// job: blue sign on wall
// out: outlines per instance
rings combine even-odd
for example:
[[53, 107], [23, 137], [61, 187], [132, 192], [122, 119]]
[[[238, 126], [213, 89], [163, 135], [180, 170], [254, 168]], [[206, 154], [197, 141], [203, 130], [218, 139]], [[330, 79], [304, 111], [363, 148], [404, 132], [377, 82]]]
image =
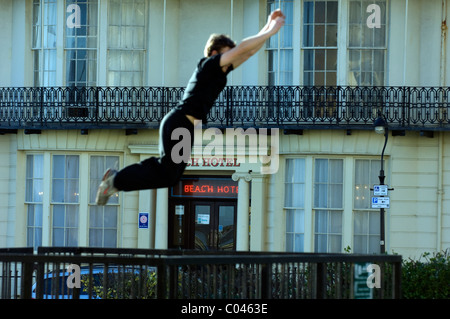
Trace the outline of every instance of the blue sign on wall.
[[139, 219], [138, 224], [139, 222], [139, 228], [148, 229], [149, 227], [149, 213], [139, 213]]

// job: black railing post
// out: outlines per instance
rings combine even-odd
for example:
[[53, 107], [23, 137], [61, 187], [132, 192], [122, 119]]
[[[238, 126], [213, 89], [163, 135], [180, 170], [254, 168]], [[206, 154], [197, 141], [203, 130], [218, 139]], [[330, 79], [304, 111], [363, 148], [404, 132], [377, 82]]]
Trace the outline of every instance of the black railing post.
[[162, 102], [162, 108], [161, 117], [163, 118], [168, 112], [168, 104], [166, 100], [166, 95], [167, 95], [166, 91], [169, 89], [167, 87], [163, 87], [162, 90], [162, 98], [161, 96]]
[[276, 88], [277, 96], [276, 103], [276, 107], [274, 110], [274, 112], [278, 113], [276, 115], [276, 122], [278, 126], [280, 123], [280, 88], [278, 85]]
[[169, 299], [176, 299], [177, 297], [177, 288], [178, 282], [177, 271], [177, 267], [173, 266], [170, 266], [169, 269], [168, 273], [169, 275]]
[[3, 298], [9, 298], [10, 294], [10, 280], [11, 282], [10, 273], [10, 267], [11, 267], [9, 262], [5, 262], [2, 266], [2, 271], [0, 274], [0, 278], [2, 278], [1, 284], [0, 297]]
[[226, 125], [229, 126], [233, 126], [233, 101], [232, 97], [233, 93], [233, 87], [229, 86], [227, 86], [226, 95]]
[[37, 264], [36, 283], [36, 299], [42, 299], [44, 295], [44, 280], [45, 264], [42, 262], [38, 262]]
[[335, 92], [335, 100], [336, 106], [335, 110], [336, 114], [336, 124], [339, 124], [341, 121], [342, 112], [341, 107], [342, 109], [341, 102], [341, 98], [340, 100], [341, 94], [341, 87], [339, 86], [337, 86]]
[[33, 275], [33, 269], [34, 263], [32, 262], [23, 262], [22, 265], [22, 271], [21, 292], [21, 298], [24, 299], [31, 299], [32, 295]]
[[272, 264], [264, 264], [262, 265], [261, 274], [261, 298], [264, 299], [271, 299], [272, 297]]
[[44, 117], [43, 119], [44, 107], [44, 94], [45, 94], [44, 92], [45, 88], [43, 87], [41, 87], [40, 105], [40, 120], [39, 118], [41, 125], [43, 125]]
[[167, 275], [166, 266], [164, 263], [160, 263], [157, 267], [157, 299], [166, 299], [167, 297]]
[[316, 294], [315, 298], [318, 299], [325, 299], [326, 295], [326, 277], [327, 267], [326, 263], [320, 262], [316, 265]]
[[400, 299], [401, 297], [401, 278], [402, 274], [401, 273], [402, 263], [401, 261], [397, 261], [393, 263], [393, 287], [392, 298], [395, 299]]
[[402, 96], [403, 114], [401, 127], [405, 127], [407, 123], [409, 123], [412, 111], [410, 106], [408, 102], [407, 101], [407, 92], [408, 88], [407, 87], [403, 87], [402, 90]]
[[98, 126], [99, 120], [99, 87], [96, 87], [95, 94], [96, 103], [95, 104], [95, 122]]

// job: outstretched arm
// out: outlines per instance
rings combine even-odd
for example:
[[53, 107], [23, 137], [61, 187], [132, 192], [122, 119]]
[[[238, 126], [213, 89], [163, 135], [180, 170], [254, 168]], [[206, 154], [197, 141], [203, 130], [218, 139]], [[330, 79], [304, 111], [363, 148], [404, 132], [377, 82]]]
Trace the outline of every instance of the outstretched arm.
[[220, 62], [221, 66], [226, 68], [232, 65], [234, 69], [236, 68], [248, 59], [258, 51], [270, 37], [277, 33], [284, 24], [286, 18], [279, 8], [270, 14], [268, 18], [266, 25], [261, 29], [259, 33], [253, 36], [249, 37], [245, 39], [238, 45], [234, 48], [222, 54]]

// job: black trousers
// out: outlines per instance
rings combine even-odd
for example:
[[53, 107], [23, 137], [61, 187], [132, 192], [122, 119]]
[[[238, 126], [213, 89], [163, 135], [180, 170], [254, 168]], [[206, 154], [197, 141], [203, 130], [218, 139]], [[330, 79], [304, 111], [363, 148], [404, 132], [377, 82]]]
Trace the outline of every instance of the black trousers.
[[[163, 119], [160, 125], [160, 139], [159, 144], [160, 158], [152, 157], [138, 163], [127, 166], [118, 172], [114, 180], [114, 185], [118, 190], [125, 191], [129, 191], [170, 187], [176, 184], [181, 177], [185, 169], [191, 153], [194, 137], [194, 126], [187, 118], [184, 112], [178, 109], [172, 109]], [[190, 147], [180, 147], [181, 144], [186, 145], [186, 138], [190, 139]], [[171, 133], [175, 133], [173, 139]], [[174, 149], [175, 154], [171, 154]], [[178, 143], [178, 147], [174, 148]]]

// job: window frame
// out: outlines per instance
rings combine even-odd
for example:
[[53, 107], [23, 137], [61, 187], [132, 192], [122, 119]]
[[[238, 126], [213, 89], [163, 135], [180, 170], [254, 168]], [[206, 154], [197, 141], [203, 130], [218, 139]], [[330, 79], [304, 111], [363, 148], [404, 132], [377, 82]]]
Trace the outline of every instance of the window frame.
[[[321, 211], [340, 212], [341, 216], [341, 246], [339, 252], [343, 252], [349, 248], [354, 251], [356, 242], [355, 236], [361, 235], [366, 236], [376, 236], [376, 234], [361, 234], [355, 233], [355, 213], [367, 211], [371, 213], [377, 214], [377, 209], [360, 209], [355, 206], [355, 196], [358, 194], [355, 192], [356, 182], [356, 160], [366, 160], [379, 162], [379, 157], [371, 155], [329, 154], [313, 155], [315, 154], [303, 155], [298, 155], [288, 155], [284, 157], [284, 165], [282, 169], [283, 179], [284, 195], [288, 190], [289, 182], [287, 182], [286, 177], [288, 166], [287, 162], [291, 159], [305, 159], [305, 181], [303, 190], [304, 194], [304, 213], [304, 248], [302, 252], [312, 252], [316, 251], [316, 213]], [[342, 208], [316, 207], [314, 200], [314, 191], [316, 164], [316, 159], [339, 159], [343, 160], [342, 185]], [[288, 210], [299, 208], [287, 206], [285, 197], [283, 200], [282, 206], [283, 210], [283, 225], [280, 225], [278, 229], [283, 234], [284, 242], [283, 248], [287, 252], [290, 245], [287, 241], [290, 233], [295, 234], [287, 229], [296, 229], [296, 226], [286, 224], [292, 221], [289, 219]], [[385, 171], [389, 170], [389, 159], [385, 158]], [[369, 191], [370, 197], [365, 199], [370, 206], [370, 199], [373, 193]], [[389, 220], [387, 220], [386, 228], [389, 224]]]
[[[307, 173], [306, 167], [307, 163], [305, 157], [287, 157], [285, 160], [285, 174], [284, 183], [285, 197], [283, 200], [283, 207], [285, 214], [286, 218], [285, 227], [285, 231], [286, 251], [295, 252], [304, 252], [306, 247], [305, 241], [306, 235], [306, 210], [305, 208], [307, 199], [306, 198], [306, 182], [307, 178], [306, 171]], [[294, 161], [298, 159], [303, 160], [304, 178], [303, 182], [297, 182], [293, 183], [287, 182], [286, 177], [288, 172], [287, 168], [289, 159], [290, 160]], [[303, 184], [303, 206], [291, 206], [287, 205], [287, 201], [286, 197], [288, 184], [291, 186], [295, 184]], [[299, 211], [303, 212], [303, 219], [302, 224], [299, 228], [293, 225], [293, 223], [298, 222], [296, 212]], [[303, 243], [303, 247], [296, 247], [296, 236], [300, 236]], [[294, 220], [292, 224], [289, 220], [288, 222], [289, 214], [292, 210]], [[291, 236], [292, 245], [289, 247], [288, 239], [288, 235]], [[298, 232], [299, 229], [303, 229], [303, 232]], [[293, 231], [288, 231], [289, 227]]]
[[[344, 228], [343, 226], [344, 220], [345, 200], [344, 202], [345, 193], [344, 195], [345, 190], [344, 186], [345, 182], [345, 167], [346, 158], [342, 157], [330, 156], [326, 157], [318, 156], [313, 158], [313, 181], [312, 188], [313, 186], [312, 208], [313, 232], [314, 252], [319, 252], [332, 253], [341, 252], [343, 248], [343, 240]], [[335, 160], [342, 161], [342, 182], [339, 184], [342, 185], [341, 190], [342, 194], [340, 199], [341, 203], [341, 207], [330, 207], [330, 198], [327, 194], [331, 192], [330, 188], [332, 184], [330, 181], [330, 175], [331, 169], [329, 166], [329, 161], [337, 161]], [[316, 179], [317, 160], [328, 160], [327, 177], [327, 183], [319, 182], [327, 186], [327, 192], [326, 207], [322, 207], [316, 204], [316, 185], [320, 185]], [[339, 212], [341, 221], [340, 232], [341, 233], [332, 231], [332, 216]], [[318, 227], [317, 218], [319, 218], [319, 214], [325, 212], [327, 215], [326, 231], [319, 231]], [[340, 249], [337, 251], [330, 251], [331, 247], [331, 241], [328, 239], [333, 236], [340, 236]], [[319, 250], [318, 243], [319, 245], [319, 238], [324, 236], [326, 237], [326, 251]]]
[[[301, 50], [302, 54], [301, 58], [302, 70], [302, 81], [303, 85], [307, 85], [304, 83], [307, 81], [305, 77], [306, 73], [312, 73], [312, 84], [306, 84], [309, 86], [321, 87], [334, 86], [338, 86], [338, 76], [339, 54], [339, 40], [340, 32], [339, 28], [342, 23], [339, 19], [339, 11], [341, 8], [338, 0], [310, 0], [313, 4], [315, 14], [315, 4], [318, 2], [322, 2], [327, 3], [336, 2], [337, 12], [336, 23], [329, 23], [325, 20], [324, 22], [314, 22], [305, 23], [305, 1], [302, 1], [301, 30], [304, 32], [301, 32]], [[324, 25], [324, 46], [316, 45], [315, 44], [313, 39], [313, 45], [305, 44], [305, 31], [306, 33], [305, 25], [309, 26], [310, 24], [313, 28]], [[327, 28], [331, 26], [336, 26], [336, 45], [327, 45], [326, 41], [327, 33]], [[316, 70], [315, 63], [316, 65], [316, 51], [324, 51], [324, 69], [320, 70]], [[313, 51], [313, 61], [311, 61], [313, 67], [310, 71], [305, 69], [306, 51]], [[335, 51], [336, 58], [335, 69], [328, 68], [329, 64], [327, 61], [328, 54], [333, 51]], [[327, 80], [327, 73], [335, 73], [335, 78], [333, 84], [329, 84]], [[316, 74], [324, 74], [322, 84], [316, 84]], [[313, 29], [313, 37], [315, 36], [315, 32]], [[327, 15], [327, 11], [324, 12], [325, 16]]]
[[[364, 214], [368, 218], [364, 217], [365, 221], [366, 222], [370, 223], [370, 214], [376, 215], [377, 219], [379, 223], [380, 217], [380, 209], [374, 209], [370, 207], [371, 200], [370, 200], [373, 195], [373, 191], [371, 189], [374, 185], [378, 185], [379, 183], [378, 177], [368, 181], [368, 184], [363, 184], [368, 187], [369, 195], [367, 199], [369, 204], [365, 207], [359, 207], [355, 204], [355, 200], [357, 200], [357, 189], [358, 185], [356, 180], [357, 176], [357, 161], [369, 161], [369, 168], [372, 162], [379, 165], [381, 170], [381, 165], [380, 158], [370, 157], [369, 156], [364, 158], [356, 157], [354, 159], [354, 165], [353, 172], [354, 170], [353, 183], [354, 188], [353, 205], [352, 218], [353, 222], [352, 229], [352, 251], [355, 253], [364, 253], [368, 254], [375, 253], [379, 253], [380, 226], [378, 222], [378, 233], [370, 233], [370, 224], [366, 224], [368, 232], [366, 233], [356, 233], [357, 224], [357, 214]], [[365, 243], [364, 251], [357, 249], [356, 240], [357, 235], [359, 237], [364, 237]], [[371, 237], [377, 237], [377, 250], [370, 250], [370, 241]], [[384, 158], [384, 167], [386, 168], [388, 164], [387, 160]], [[388, 175], [385, 183], [389, 184], [388, 178], [390, 174], [386, 174]], [[377, 173], [380, 171], [374, 168]], [[370, 179], [370, 172], [369, 177]]]
[[[33, 19], [30, 25], [30, 44], [32, 56], [32, 77], [34, 86], [74, 86], [78, 87], [85, 86], [104, 86], [109, 85], [108, 80], [109, 67], [107, 62], [109, 57], [109, 49], [108, 42], [101, 39], [108, 39], [108, 23], [109, 1], [95, 0], [97, 4], [96, 33], [96, 46], [83, 48], [67, 47], [67, 31], [66, 19], [73, 13], [66, 11], [68, 5], [74, 3], [73, 1], [59, 1], [54, 0], [56, 8], [56, 19], [55, 23], [56, 33], [56, 45], [50, 49], [48, 48], [42, 48], [42, 44], [36, 45], [34, 31], [39, 29], [40, 38], [42, 43], [44, 29], [42, 23], [42, 17], [45, 15], [43, 3], [48, 0], [36, 0], [31, 5]], [[91, 64], [90, 71], [96, 78], [88, 79], [84, 83], [79, 82], [69, 83], [68, 78], [68, 55], [71, 51], [76, 52], [86, 52], [86, 59], [81, 59], [86, 61], [86, 69]], [[148, 37], [150, 24], [149, 23], [149, 4], [145, 0], [145, 11], [144, 42], [145, 48], [141, 49], [131, 48], [129, 52], [140, 51], [140, 58], [144, 67], [141, 73], [140, 79], [142, 86], [147, 85], [148, 70], [147, 67], [149, 56], [149, 41]], [[52, 69], [46, 70], [44, 67], [44, 53], [51, 50], [53, 56], [62, 56], [62, 59], [55, 59], [55, 64]], [[40, 11], [35, 22], [35, 8], [39, 8]], [[133, 87], [133, 83], [121, 83], [125, 86]], [[124, 70], [124, 72], [136, 72], [134, 71]], [[76, 60], [81, 60], [78, 56]]]
[[[113, 230], [115, 231], [115, 248], [118, 245], [120, 206], [121, 208], [119, 193], [116, 194], [117, 201], [113, 201], [109, 200], [105, 206], [98, 206], [94, 203], [95, 199], [92, 195], [96, 192], [96, 185], [98, 185], [103, 175], [104, 171], [100, 172], [99, 178], [93, 178], [93, 157], [103, 157], [103, 168], [107, 168], [111, 166], [107, 162], [107, 157], [114, 158], [116, 161], [115, 166], [119, 167], [120, 159], [120, 155], [102, 154], [98, 154], [89, 154], [89, 172], [88, 177], [89, 183], [88, 210], [87, 224], [88, 222], [87, 237], [88, 235], [87, 243], [89, 247], [112, 247], [110, 246], [105, 246], [105, 232]], [[113, 206], [116, 209], [115, 214], [116, 214], [115, 227], [105, 227], [105, 215]], [[101, 212], [102, 218], [102, 227], [92, 225], [93, 214], [96, 213], [94, 207]], [[96, 231], [101, 231], [101, 244], [99, 245], [93, 242], [94, 239], [91, 237], [91, 233]]]
[[[376, 86], [378, 87], [386, 85], [387, 79], [387, 60], [388, 56], [387, 52], [388, 46], [389, 8], [389, 0], [348, 0], [347, 33], [347, 39], [346, 43], [347, 57], [345, 64], [347, 67], [346, 74], [347, 84], [351, 86]], [[351, 15], [351, 2], [359, 2], [362, 4], [361, 9], [371, 4], [384, 3], [385, 12], [381, 24], [384, 29], [384, 46], [361, 46], [363, 45], [355, 46], [351, 45], [351, 33], [352, 25], [363, 25], [367, 22], [367, 18], [373, 13], [362, 10], [362, 23], [351, 23], [350, 19]], [[374, 63], [371, 63], [371, 71], [366, 73], [370, 73], [371, 77], [370, 84], [364, 84], [360, 82], [351, 83], [350, 74], [357, 70], [351, 70], [351, 51], [360, 51], [360, 62], [358, 66], [359, 73], [363, 73], [363, 67], [362, 56], [363, 52], [371, 52], [372, 58], [376, 51], [382, 51], [383, 61], [383, 71], [382, 69], [383, 76], [382, 83], [374, 83], [374, 74], [376, 71], [380, 72], [380, 70], [374, 70]], [[372, 28], [372, 37], [377, 28]]]
[[[295, 47], [295, 17], [296, 5], [295, 0], [268, 0], [266, 4], [268, 15], [274, 8], [281, 8], [284, 12], [286, 16], [286, 20], [282, 30], [274, 36], [269, 39], [266, 44], [267, 60], [267, 82], [269, 86], [292, 85], [295, 83], [294, 78], [295, 70], [294, 72]], [[284, 46], [285, 42], [286, 44], [285, 35], [290, 33], [285, 31], [289, 28], [292, 28], [291, 32], [292, 38], [288, 41], [291, 45]], [[286, 2], [292, 8], [292, 12], [288, 12], [286, 9]], [[271, 63], [272, 59], [272, 55], [276, 63]]]
[[[49, 61], [51, 55], [56, 62], [59, 33], [58, 35], [58, 0], [34, 0], [32, 3], [31, 41], [31, 47], [33, 62], [33, 82], [35, 86], [56, 86], [58, 81], [57, 78], [57, 64], [55, 64], [54, 68], [45, 68], [46, 65], [50, 65]], [[49, 3], [53, 4], [55, 8], [55, 15], [52, 24], [45, 24], [45, 17], [50, 16], [44, 12]], [[49, 46], [47, 41], [44, 40], [49, 38], [44, 32], [44, 28], [54, 28], [55, 36], [55, 44]], [[35, 12], [37, 5], [39, 8], [39, 13]], [[36, 17], [38, 21], [34, 21]]]
[[[350, 86], [349, 72], [350, 30], [349, 20], [350, 12], [350, 0], [338, 0], [337, 43], [337, 47], [313, 47], [317, 49], [337, 49], [336, 83], [335, 86]], [[292, 41], [293, 45], [292, 78], [292, 85], [301, 85], [305, 86], [305, 51], [314, 48], [304, 46], [304, 33], [303, 29], [304, 21], [304, 4], [306, 0], [294, 1], [293, 11], [293, 22]], [[384, 82], [386, 83], [388, 76], [387, 64], [388, 54], [389, 14], [390, 4], [389, 0], [383, 0], [385, 4], [386, 29], [384, 53]], [[269, 78], [269, 52], [270, 50], [269, 43], [266, 44], [267, 60], [267, 74]], [[366, 12], [364, 16], [364, 21], [372, 14]], [[266, 2], [267, 11], [270, 10], [269, 2]], [[312, 1], [320, 1], [318, 0], [309, 0]], [[277, 86], [280, 83], [276, 82]]]
[[[28, 156], [32, 156], [39, 155], [43, 156], [43, 175], [42, 186], [43, 190], [42, 201], [42, 223], [41, 241], [35, 245], [35, 249], [39, 246], [64, 246], [66, 242], [65, 238], [62, 242], [54, 243], [54, 220], [55, 206], [62, 205], [73, 207], [74, 205], [78, 207], [78, 224], [76, 232], [78, 239], [77, 246], [89, 246], [89, 207], [93, 204], [89, 197], [92, 188], [96, 190], [98, 185], [90, 182], [90, 162], [92, 156], [110, 156], [118, 160], [116, 165], [120, 167], [123, 157], [122, 152], [78, 152], [48, 151], [37, 152], [30, 150], [25, 150], [22, 158], [19, 162], [24, 167], [23, 174], [23, 182], [26, 186], [29, 179], [27, 174]], [[79, 156], [78, 166], [79, 165], [78, 190], [88, 190], [79, 192], [78, 201], [74, 203], [69, 203], [53, 200], [53, 189], [55, 186], [53, 182], [53, 157], [56, 155], [73, 156]], [[29, 242], [28, 207], [35, 203], [29, 200], [29, 192], [25, 186], [18, 196], [23, 196], [24, 202], [24, 207], [20, 223], [24, 230], [23, 240], [24, 244]], [[121, 219], [123, 207], [122, 202], [122, 197], [120, 194], [116, 203], [109, 203], [107, 207], [116, 207], [115, 239], [110, 241], [115, 243], [115, 247], [120, 246], [120, 236], [122, 229]], [[105, 230], [111, 230], [107, 226]], [[89, 169], [81, 169], [85, 167]]]
[[[119, 39], [119, 46], [112, 46], [110, 42], [111, 30], [115, 25], [118, 29], [127, 28], [138, 28], [139, 26], [134, 24], [128, 25], [123, 23], [123, 16], [122, 14], [120, 23], [116, 25], [112, 23], [111, 11], [112, 7], [111, 2], [108, 3], [107, 21], [107, 31], [108, 35], [107, 42], [107, 67], [106, 69], [107, 85], [112, 86], [142, 86], [145, 80], [145, 71], [147, 68], [147, 58], [146, 60], [148, 44], [148, 8], [149, 6], [147, 1], [143, 1], [144, 11], [143, 39], [143, 47], [135, 46], [133, 41], [132, 47], [123, 46], [122, 38]], [[134, 70], [123, 70], [122, 63], [120, 69], [115, 69], [111, 67], [112, 52], [120, 55], [120, 59], [123, 59], [124, 55], [130, 55], [132, 59], [138, 58], [140, 60], [141, 66], [140, 70], [132, 69]], [[133, 83], [122, 83], [122, 75], [133, 73]], [[114, 73], [119, 76], [118, 84], [115, 80], [112, 84], [111, 77]], [[138, 78], [137, 83], [134, 75], [138, 74]], [[135, 6], [137, 0], [133, 0], [133, 5]]]
[[[24, 202], [26, 209], [25, 208], [26, 220], [26, 240], [27, 246], [32, 246], [36, 250], [38, 246], [42, 246], [43, 232], [43, 212], [44, 200], [43, 196], [44, 194], [43, 190], [44, 170], [44, 157], [42, 153], [27, 153], [25, 156], [25, 193], [24, 191], [25, 198]], [[33, 195], [35, 189], [34, 185], [35, 179], [39, 179], [34, 177], [35, 161], [35, 156], [42, 156], [42, 170], [43, 174], [42, 179], [42, 188], [39, 193], [42, 193], [40, 201], [35, 199]], [[31, 178], [29, 177], [29, 173], [28, 169], [29, 165], [29, 158], [33, 158], [32, 162], [33, 168], [33, 173]], [[37, 221], [36, 216], [36, 206], [40, 206], [41, 214], [40, 219], [41, 220]], [[31, 194], [28, 193], [29, 189], [29, 180], [32, 184]], [[33, 215], [31, 225], [30, 222], [30, 218], [31, 208]], [[31, 198], [28, 196], [31, 195]], [[30, 235], [32, 236], [30, 239]]]
[[[81, 170], [80, 155], [76, 154], [70, 154], [53, 153], [51, 156], [51, 172], [50, 183], [51, 187], [50, 192], [51, 227], [51, 241], [53, 246], [78, 246], [80, 235], [80, 175]], [[77, 178], [68, 177], [66, 167], [68, 165], [67, 156], [76, 157], [78, 162], [77, 173]], [[55, 177], [55, 170], [56, 156], [64, 156], [64, 174], [63, 178], [59, 177]], [[75, 194], [76, 201], [66, 198], [66, 188], [70, 182], [76, 180], [77, 185]], [[64, 184], [64, 192], [62, 201], [54, 198], [56, 186], [55, 181], [62, 181]], [[59, 225], [55, 226], [56, 218], [56, 212], [62, 207], [64, 207], [63, 220], [64, 225]], [[62, 230], [63, 234], [62, 243], [55, 243], [55, 235]], [[69, 242], [69, 234], [76, 233], [76, 243]], [[74, 216], [70, 216], [70, 214], [75, 214]]]
[[[86, 6], [86, 12], [90, 14], [90, 10], [87, 9], [88, 6], [96, 6], [96, 15], [94, 19], [97, 25], [92, 25], [91, 16], [87, 16], [81, 17], [81, 22], [85, 21], [86, 23], [82, 24], [80, 28], [71, 28], [71, 33], [75, 34], [74, 36], [68, 34], [69, 28], [66, 23], [64, 27], [64, 37], [63, 41], [65, 74], [64, 79], [66, 86], [75, 87], [83, 87], [96, 86], [98, 82], [98, 64], [99, 28], [100, 23], [99, 19], [100, 13], [100, 0], [66, 0], [64, 1], [66, 9], [69, 5], [74, 4], [78, 5], [79, 2]], [[84, 80], [78, 79], [80, 66], [79, 65], [84, 63], [84, 72], [86, 73], [86, 77]], [[74, 65], [74, 72], [73, 76], [74, 80], [69, 80], [69, 69], [71, 65]], [[78, 34], [82, 28], [86, 28], [86, 36], [78, 35]], [[68, 39], [74, 38], [74, 45], [72, 46], [68, 45]], [[89, 30], [95, 30], [95, 36], [89, 36]], [[71, 13], [66, 12], [64, 22], [69, 17]], [[78, 42], [85, 42], [85, 46], [78, 46]], [[95, 38], [95, 47], [93, 44], [90, 38]], [[80, 8], [81, 12], [85, 11]]]

